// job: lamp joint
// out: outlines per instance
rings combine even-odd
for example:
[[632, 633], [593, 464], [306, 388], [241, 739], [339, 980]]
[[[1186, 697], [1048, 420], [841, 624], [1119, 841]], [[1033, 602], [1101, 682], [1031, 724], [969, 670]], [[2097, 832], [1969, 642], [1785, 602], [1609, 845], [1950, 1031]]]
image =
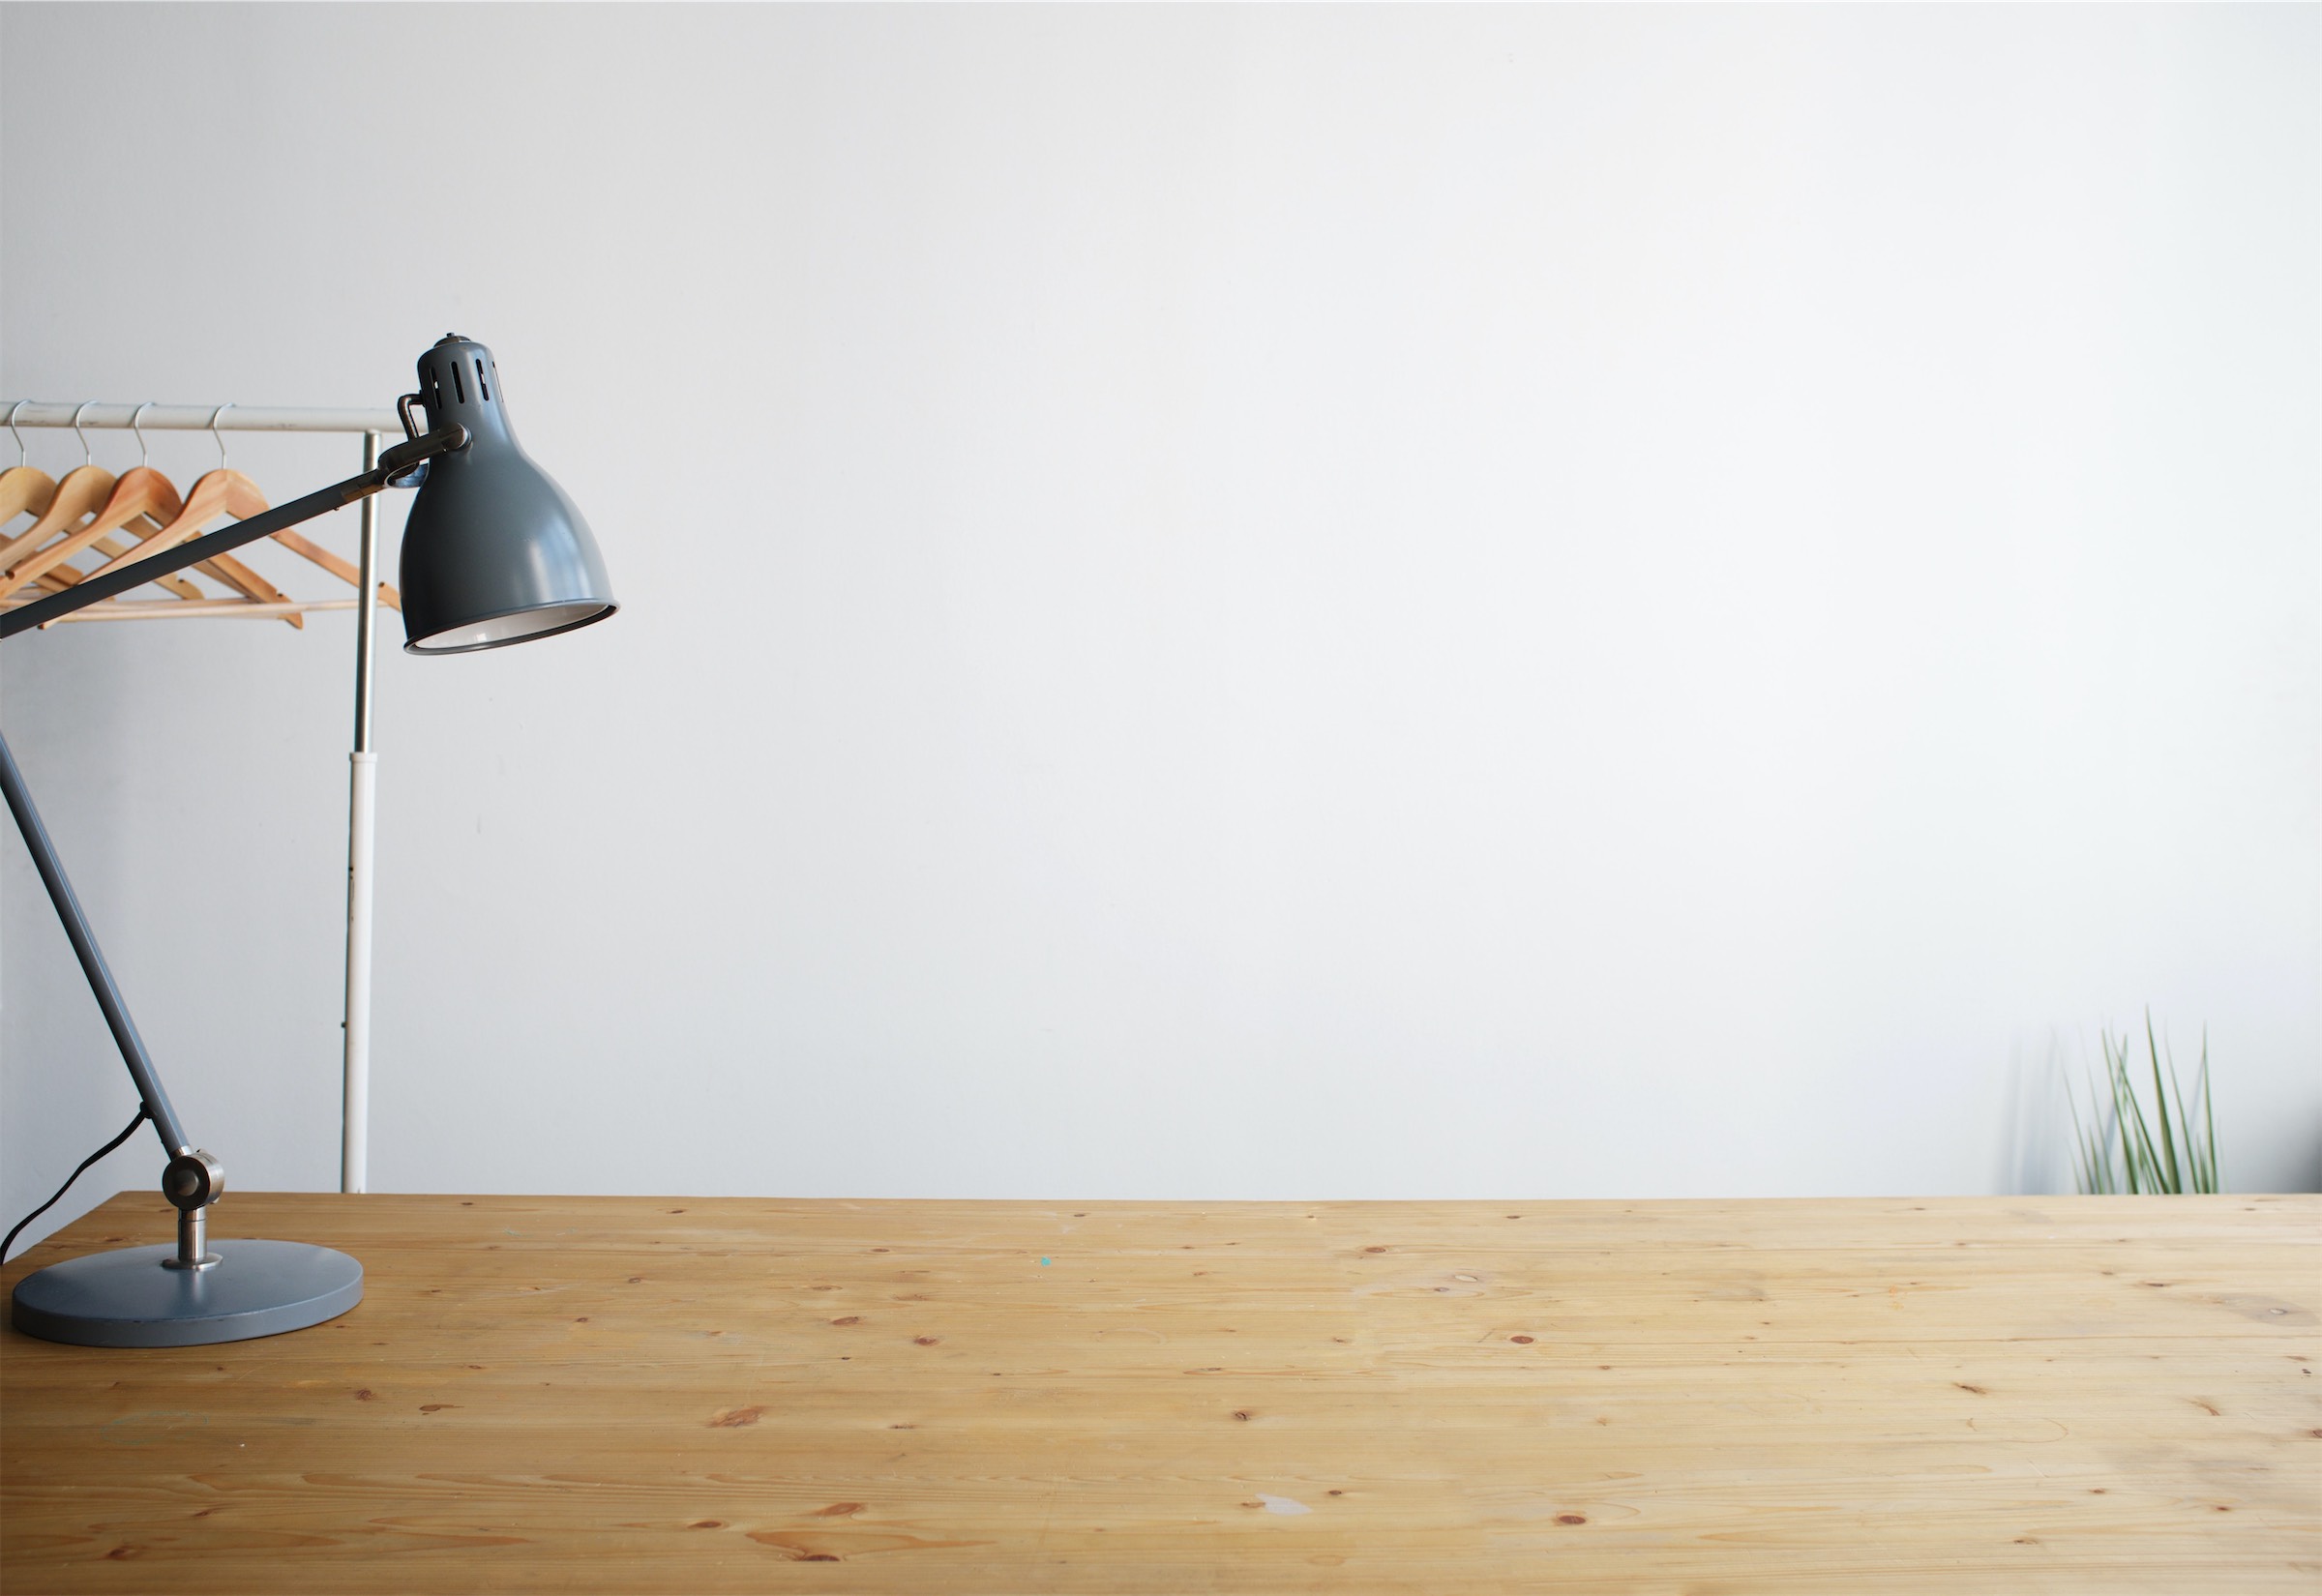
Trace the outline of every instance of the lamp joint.
[[217, 1201], [223, 1194], [225, 1183], [222, 1162], [200, 1149], [181, 1150], [170, 1162], [164, 1172], [162, 1189], [164, 1196], [181, 1213], [196, 1212]]
[[[425, 478], [427, 463], [436, 457], [460, 451], [469, 444], [469, 435], [465, 428], [456, 423], [448, 423], [428, 432], [414, 436], [381, 453], [372, 481], [386, 487], [409, 487], [418, 485]], [[403, 418], [407, 429], [412, 425], [406, 410]], [[417, 396], [404, 396], [405, 402]]]

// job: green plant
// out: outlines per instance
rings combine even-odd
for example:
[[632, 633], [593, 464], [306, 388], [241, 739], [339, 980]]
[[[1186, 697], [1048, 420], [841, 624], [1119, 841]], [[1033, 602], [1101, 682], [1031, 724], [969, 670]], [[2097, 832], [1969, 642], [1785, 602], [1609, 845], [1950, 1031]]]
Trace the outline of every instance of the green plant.
[[2100, 1033], [2105, 1061], [2104, 1090], [2090, 1085], [2091, 1112], [2089, 1123], [2082, 1123], [2076, 1100], [2071, 1104], [2076, 1142], [2075, 1174], [2082, 1194], [2154, 1194], [2215, 1193], [2220, 1190], [2205, 1030], [2193, 1102], [2200, 1111], [2197, 1123], [2180, 1088], [2172, 1056], [2167, 1063], [2167, 1090], [2163, 1090], [2163, 1056], [2148, 1010], [2146, 1023], [2155, 1112], [2149, 1121], [2129, 1071], [2130, 1037]]

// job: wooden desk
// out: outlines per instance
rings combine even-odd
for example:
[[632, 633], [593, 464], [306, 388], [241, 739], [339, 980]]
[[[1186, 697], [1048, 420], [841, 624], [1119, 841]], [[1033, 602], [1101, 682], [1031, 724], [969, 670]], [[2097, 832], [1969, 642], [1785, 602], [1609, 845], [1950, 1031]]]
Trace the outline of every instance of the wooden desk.
[[[366, 1261], [367, 1301], [328, 1327], [215, 1348], [101, 1352], [7, 1335], [0, 1355], [0, 1574], [11, 1596], [56, 1592], [2149, 1592], [2314, 1591], [2322, 1582], [2322, 1198], [2273, 1197], [1732, 1202], [1173, 1205], [234, 1195], [215, 1214], [220, 1232], [327, 1242]], [[159, 1199], [118, 1197], [0, 1275], [104, 1245], [166, 1239]]]

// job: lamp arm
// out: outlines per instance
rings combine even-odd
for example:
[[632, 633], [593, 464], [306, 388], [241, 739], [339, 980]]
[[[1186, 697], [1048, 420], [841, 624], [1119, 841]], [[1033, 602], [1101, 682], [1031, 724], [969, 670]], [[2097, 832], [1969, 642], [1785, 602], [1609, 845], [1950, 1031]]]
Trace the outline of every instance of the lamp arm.
[[81, 965], [164, 1149], [173, 1159], [193, 1150], [125, 1005], [5, 740], [0, 735], [0, 787]]
[[456, 425], [436, 429], [386, 451], [374, 469], [105, 574], [91, 577], [64, 591], [0, 615], [0, 639], [18, 635], [139, 585], [351, 504], [395, 485], [421, 462], [466, 446], [466, 430]]

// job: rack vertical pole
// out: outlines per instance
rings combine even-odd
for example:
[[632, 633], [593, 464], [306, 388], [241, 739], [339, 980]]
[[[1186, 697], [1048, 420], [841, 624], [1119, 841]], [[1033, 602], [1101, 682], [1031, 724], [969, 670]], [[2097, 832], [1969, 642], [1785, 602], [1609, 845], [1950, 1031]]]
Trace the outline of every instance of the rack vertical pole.
[[[371, 1026], [375, 756], [372, 747], [372, 657], [377, 590], [377, 497], [363, 499], [361, 513], [354, 744], [351, 757], [343, 1075], [342, 1192], [358, 1194], [368, 1190], [368, 1121]], [[380, 450], [380, 433], [364, 433], [365, 470], [376, 468]]]

